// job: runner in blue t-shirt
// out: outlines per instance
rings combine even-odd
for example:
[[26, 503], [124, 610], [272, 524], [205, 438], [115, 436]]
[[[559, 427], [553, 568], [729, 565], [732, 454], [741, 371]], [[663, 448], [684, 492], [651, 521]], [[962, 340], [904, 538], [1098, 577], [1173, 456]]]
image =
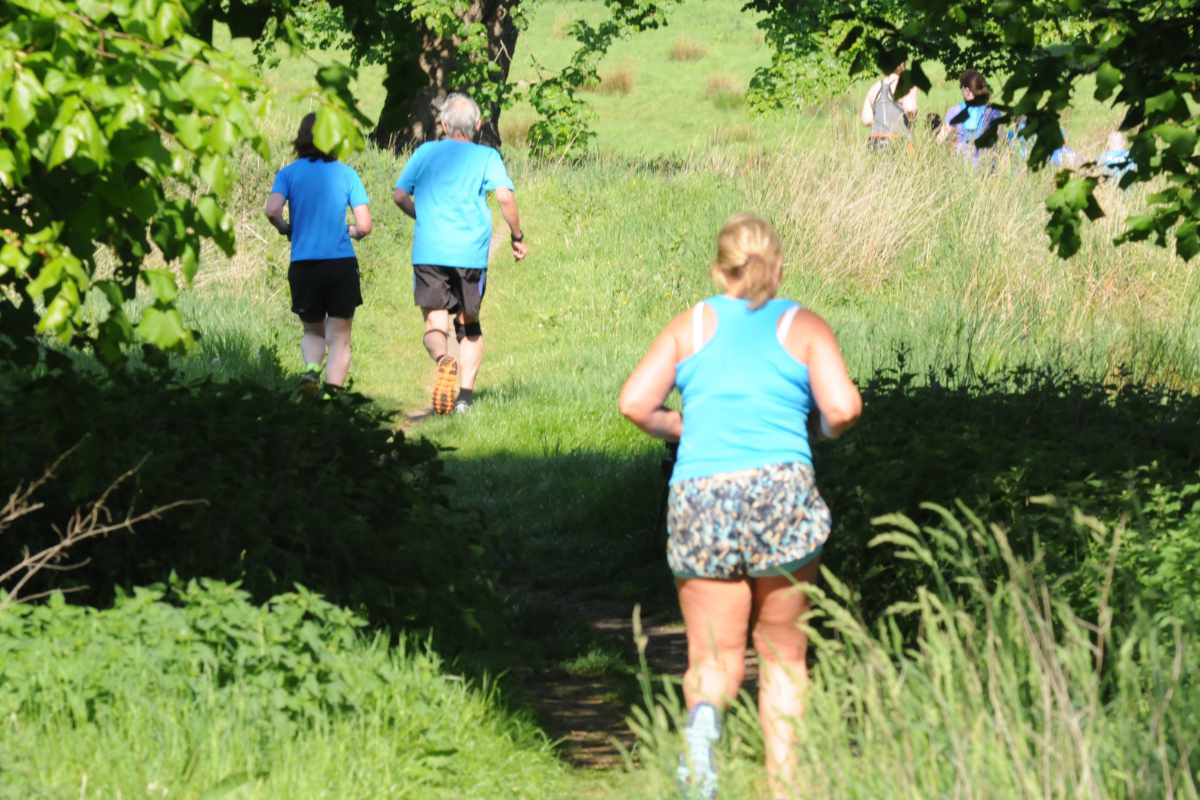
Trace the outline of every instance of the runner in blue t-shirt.
[[[462, 413], [470, 409], [483, 350], [482, 332], [479, 320], [492, 234], [492, 215], [487, 203], [487, 193], [494, 192], [503, 217], [511, 232], [511, 248], [514, 259], [520, 262], [527, 253], [513, 187], [498, 151], [472, 142], [482, 123], [479, 107], [469, 97], [456, 93], [448, 96], [440, 111], [438, 125], [444, 139], [419, 146], [405, 165], [395, 187], [394, 200], [401, 210], [416, 221], [412, 247], [415, 304], [421, 308], [425, 321], [424, 346], [437, 365], [431, 406], [437, 414]], [[451, 314], [459, 347], [458, 360], [447, 352]]]
[[[293, 146], [298, 159], [278, 171], [264, 212], [276, 229], [291, 240], [291, 256], [288, 276], [294, 310], [303, 325], [301, 348], [306, 367], [301, 388], [314, 393], [319, 389], [321, 366], [327, 354], [326, 385], [340, 389], [346, 380], [351, 358], [351, 325], [355, 310], [362, 302], [358, 265], [351, 239], [360, 240], [370, 233], [372, 224], [365, 187], [355, 170], [317, 149], [313, 141], [314, 112], [303, 117]], [[353, 210], [354, 222], [347, 225], [346, 208]], [[287, 204], [290, 220], [284, 220], [283, 209]]]

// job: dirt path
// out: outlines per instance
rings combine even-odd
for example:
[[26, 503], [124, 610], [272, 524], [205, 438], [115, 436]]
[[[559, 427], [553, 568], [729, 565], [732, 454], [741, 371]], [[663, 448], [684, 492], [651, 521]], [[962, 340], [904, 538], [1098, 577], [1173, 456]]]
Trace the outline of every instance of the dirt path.
[[[620, 747], [628, 751], [634, 743], [634, 738], [625, 721], [630, 712], [630, 677], [624, 676], [581, 677], [557, 668], [531, 677], [534, 681], [525, 687], [533, 708], [548, 735], [559, 743], [562, 757], [574, 766], [596, 769], [619, 768], [623, 763]], [[643, 632], [647, 636], [646, 657], [648, 665], [656, 678], [661, 675], [682, 676], [687, 664], [687, 645], [683, 625], [676, 606], [663, 609], [643, 609]], [[585, 606], [581, 611], [589, 626], [599, 637], [618, 645], [630, 665], [638, 664], [632, 619], [634, 607], [627, 605]], [[746, 689], [755, 690], [757, 672], [753, 659], [747, 654]]]

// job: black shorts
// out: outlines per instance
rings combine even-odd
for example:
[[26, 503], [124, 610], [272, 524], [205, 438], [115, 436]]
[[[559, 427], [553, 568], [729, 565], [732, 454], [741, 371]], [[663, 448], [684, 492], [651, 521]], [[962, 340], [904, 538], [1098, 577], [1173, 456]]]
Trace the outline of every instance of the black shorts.
[[356, 258], [318, 259], [294, 261], [290, 264], [288, 276], [292, 300], [292, 309], [304, 323], [322, 322], [327, 316], [348, 319], [352, 318], [357, 307], [362, 304], [358, 263]]
[[486, 269], [468, 269], [427, 265], [414, 265], [414, 305], [427, 309], [444, 309], [454, 313], [462, 311], [468, 319], [478, 320], [486, 286]]

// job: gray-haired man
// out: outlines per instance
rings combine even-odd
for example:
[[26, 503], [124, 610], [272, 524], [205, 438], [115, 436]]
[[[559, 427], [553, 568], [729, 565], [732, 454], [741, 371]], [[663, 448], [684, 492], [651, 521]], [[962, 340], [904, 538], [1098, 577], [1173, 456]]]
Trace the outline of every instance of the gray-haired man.
[[[438, 119], [443, 139], [421, 145], [413, 153], [397, 181], [393, 199], [404, 213], [416, 220], [412, 252], [415, 302], [422, 310], [425, 322], [424, 346], [437, 365], [432, 398], [433, 411], [439, 414], [467, 412], [473, 399], [475, 379], [482, 359], [483, 343], [479, 315], [485, 289], [489, 246], [492, 234], [492, 216], [486, 200], [487, 192], [495, 192], [502, 216], [510, 229], [513, 258], [520, 262], [527, 253], [512, 184], [498, 151], [472, 142], [482, 123], [479, 108], [469, 97], [452, 93], [445, 101]], [[447, 353], [451, 314], [453, 318], [461, 363]]]

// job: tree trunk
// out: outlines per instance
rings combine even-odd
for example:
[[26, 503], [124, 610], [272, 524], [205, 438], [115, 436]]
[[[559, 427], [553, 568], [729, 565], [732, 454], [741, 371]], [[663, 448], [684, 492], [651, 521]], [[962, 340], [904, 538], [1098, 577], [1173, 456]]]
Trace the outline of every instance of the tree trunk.
[[[406, 46], [395, 46], [388, 61], [384, 86], [386, 93], [384, 105], [372, 137], [379, 146], [399, 151], [437, 138], [436, 111], [449, 93], [460, 90], [470, 96], [472, 87], [455, 85], [453, 79], [458, 62], [457, 54], [461, 41], [456, 37], [440, 38], [421, 28]], [[464, 19], [468, 23], [482, 22], [487, 32], [489, 58], [500, 68], [496, 79], [502, 83], [507, 80], [518, 32], [510, 11], [520, 0], [473, 0]], [[499, 132], [500, 104], [494, 101], [482, 107], [484, 119], [479, 139], [481, 143], [499, 147], [501, 141]]]

